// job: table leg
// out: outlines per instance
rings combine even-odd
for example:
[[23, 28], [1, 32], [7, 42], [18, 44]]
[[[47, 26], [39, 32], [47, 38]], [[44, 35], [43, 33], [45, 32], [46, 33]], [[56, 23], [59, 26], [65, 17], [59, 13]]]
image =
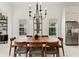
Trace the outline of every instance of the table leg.
[[57, 53], [58, 51], [57, 56], [58, 58], [60, 56], [59, 51], [59, 47], [57, 47]]
[[14, 50], [14, 57], [16, 57], [16, 49], [17, 47], [15, 45]]

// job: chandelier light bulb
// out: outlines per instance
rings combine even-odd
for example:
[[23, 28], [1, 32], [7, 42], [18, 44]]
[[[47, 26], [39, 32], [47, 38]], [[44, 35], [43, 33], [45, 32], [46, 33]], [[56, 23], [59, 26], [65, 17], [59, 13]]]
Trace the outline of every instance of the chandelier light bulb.
[[28, 6], [31, 7], [31, 5]]
[[29, 9], [31, 9], [31, 5], [29, 5]]
[[47, 7], [44, 9], [47, 10]]
[[42, 5], [41, 1], [40, 4], [41, 5]]

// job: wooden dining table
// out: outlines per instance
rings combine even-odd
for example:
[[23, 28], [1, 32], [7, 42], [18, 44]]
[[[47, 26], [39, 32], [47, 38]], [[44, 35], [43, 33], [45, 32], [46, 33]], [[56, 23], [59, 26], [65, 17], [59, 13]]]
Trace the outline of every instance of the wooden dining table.
[[[16, 47], [26, 45], [30, 46], [29, 45], [29, 44], [34, 42], [46, 44], [48, 42], [53, 43], [58, 42], [59, 44], [59, 41], [57, 37], [44, 37], [40, 36], [39, 38], [38, 36], [38, 39], [33, 38], [35, 37], [19, 37], [15, 39], [14, 44], [15, 45], [14, 52], [16, 51]], [[58, 57], [59, 55], [59, 47], [58, 49]], [[16, 53], [14, 53], [14, 56], [16, 56]]]

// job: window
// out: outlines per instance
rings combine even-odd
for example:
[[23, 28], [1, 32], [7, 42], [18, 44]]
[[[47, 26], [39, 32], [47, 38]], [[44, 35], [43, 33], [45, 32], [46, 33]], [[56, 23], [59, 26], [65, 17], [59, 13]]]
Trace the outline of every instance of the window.
[[19, 20], [19, 35], [26, 35], [27, 34], [26, 31], [26, 20]]
[[55, 21], [51, 22], [53, 21], [49, 21], [49, 36], [56, 36], [56, 22]]

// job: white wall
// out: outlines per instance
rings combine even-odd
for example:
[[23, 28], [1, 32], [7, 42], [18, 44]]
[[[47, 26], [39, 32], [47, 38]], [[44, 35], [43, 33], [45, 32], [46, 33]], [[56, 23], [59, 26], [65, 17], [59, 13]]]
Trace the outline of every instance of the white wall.
[[[26, 19], [27, 20], [26, 24], [27, 22], [27, 34], [30, 34], [28, 35], [33, 34], [32, 19], [29, 19], [28, 14], [29, 9], [28, 8], [28, 7], [30, 3], [32, 7], [32, 16], [34, 12], [35, 14], [35, 9], [36, 5], [34, 4], [37, 4], [32, 2], [32, 4], [31, 2], [27, 3], [28, 2], [24, 3], [26, 2], [11, 2], [13, 3], [9, 2], [11, 3], [7, 2], [2, 2], [4, 3], [0, 2], [0, 12], [1, 12], [6, 15], [8, 16], [8, 32], [9, 38], [13, 36], [19, 36], [19, 28], [18, 30], [19, 26], [18, 28], [18, 23], [20, 19]], [[44, 10], [46, 6], [47, 8], [47, 13], [48, 11], [47, 15], [47, 19], [45, 19], [42, 21], [44, 22], [43, 25], [44, 30], [43, 28], [43, 34], [47, 35], [46, 34], [48, 35], [49, 32], [47, 31], [49, 30], [48, 27], [49, 19], [51, 19], [51, 21], [56, 21], [57, 23], [57, 36], [60, 36], [64, 38], [65, 40], [65, 20], [68, 20], [66, 19], [65, 18], [65, 8], [64, 10], [65, 6], [67, 8], [67, 12], [72, 14], [70, 16], [69, 14], [67, 15], [69, 18], [69, 20], [71, 20], [75, 18], [76, 21], [79, 21], [78, 18], [79, 18], [78, 14], [79, 16], [79, 3], [58, 3], [52, 2], [48, 2], [46, 3], [42, 3], [42, 9]], [[71, 13], [73, 12], [72, 11], [76, 13], [76, 15]], [[72, 15], [72, 19], [70, 18]], [[44, 11], [43, 12], [44, 14]], [[53, 20], [54, 19], [56, 20]]]
[[[27, 20], [26, 24], [27, 22], [27, 34], [30, 34], [28, 35], [33, 34], [32, 31], [33, 33], [33, 28], [32, 25], [33, 27], [32, 23], [32, 19], [29, 19], [28, 14], [29, 9], [28, 8], [29, 4], [31, 4], [32, 8], [32, 16], [34, 12], [35, 14], [35, 9], [36, 5], [35, 4], [37, 3], [31, 2], [33, 3], [29, 2], [28, 3], [26, 2], [11, 2], [13, 3], [9, 2], [11, 3], [7, 2], [3, 2], [3, 4], [1, 1], [0, 5], [0, 9], [1, 11], [0, 12], [2, 12], [6, 15], [8, 16], [8, 31], [9, 37], [15, 36], [19, 36], [19, 28], [18, 30], [19, 26], [18, 28], [18, 23], [20, 19], [26, 19]], [[42, 21], [44, 22], [43, 25], [44, 30], [43, 28], [43, 34], [48, 34], [49, 33], [48, 30], [49, 30], [48, 27], [49, 19], [51, 19], [51, 21], [56, 21], [57, 23], [57, 36], [60, 36], [64, 38], [65, 40], [65, 16], [64, 12], [65, 14], [64, 7], [67, 7], [67, 9], [69, 9], [69, 12], [76, 11], [74, 12], [78, 14], [76, 15], [79, 15], [79, 3], [62, 3], [58, 2], [60, 3], [55, 2], [57, 3], [53, 2], [49, 2], [45, 3], [42, 3], [42, 9], [44, 10], [46, 6], [47, 8], [47, 13], [48, 11], [47, 15], [47, 19], [45, 19]], [[70, 15], [74, 18], [75, 16], [76, 19], [74, 20], [76, 20], [79, 21], [79, 20], [78, 20], [79, 16], [76, 16], [74, 13], [73, 15]], [[72, 7], [68, 7], [69, 6], [73, 6]], [[44, 14], [44, 11], [43, 12]], [[53, 20], [54, 19], [56, 20]]]
[[[34, 33], [31, 32], [33, 32], [32, 28], [33, 29], [32, 25], [33, 27], [32, 23], [32, 19], [30, 20], [28, 16], [28, 13], [29, 9], [28, 8], [29, 4], [31, 4], [32, 8], [32, 13], [36, 13], [35, 12], [36, 3], [31, 3], [32, 2], [27, 3], [26, 1], [26, 3], [22, 2], [6, 3], [7, 2], [3, 3], [0, 3], [0, 9], [6, 13], [8, 17], [8, 31], [9, 37], [15, 36], [19, 36], [19, 29], [18, 24], [20, 19], [26, 19], [27, 20], [26, 24], [27, 22], [27, 34], [29, 34], [29, 35]], [[49, 24], [48, 26], [49, 20], [50, 18], [52, 22], [53, 21], [56, 21], [57, 23], [57, 36], [62, 36], [63, 34], [61, 33], [65, 30], [62, 31], [62, 27], [64, 27], [62, 25], [64, 24], [62, 20], [63, 7], [62, 3], [58, 3], [52, 2], [53, 3], [50, 2], [46, 3], [42, 3], [43, 14], [46, 6], [47, 8], [47, 13], [48, 11], [47, 15], [47, 19], [45, 19], [42, 21], [44, 22], [43, 25], [44, 30], [43, 28], [43, 34], [47, 35], [46, 34], [48, 35], [49, 34], [48, 30], [50, 30], [48, 28]], [[55, 18], [57, 20], [52, 20]]]
[[[30, 3], [32, 2], [27, 3], [26, 1], [26, 3], [22, 2], [6, 3], [7, 2], [3, 3], [0, 3], [0, 9], [7, 14], [8, 18], [8, 31], [9, 37], [15, 36], [19, 36], [19, 29], [18, 24], [20, 19], [26, 19], [27, 20], [26, 24], [27, 22], [27, 34], [30, 34], [28, 35], [33, 34], [33, 28], [32, 25], [33, 27], [32, 23], [32, 19], [29, 19], [28, 14], [29, 9], [28, 8], [29, 4], [31, 4], [32, 8], [32, 16], [34, 12], [35, 14], [35, 11], [36, 3]], [[63, 35], [64, 30], [63, 27], [64, 25], [62, 24], [65, 24], [64, 21], [66, 19], [62, 18], [63, 12], [63, 7], [64, 9], [63, 4], [63, 3], [48, 2], [46, 3], [42, 3], [43, 14], [46, 6], [47, 8], [47, 13], [48, 11], [47, 16], [47, 18], [43, 20], [43, 26], [44, 30], [43, 28], [43, 34], [47, 35], [46, 34], [48, 35], [49, 33], [48, 29], [49, 31], [48, 27], [49, 19], [51, 19], [51, 21], [56, 21], [57, 23], [56, 27], [57, 25], [57, 36], [59, 36], [63, 37], [61, 36], [65, 37], [64, 33]], [[56, 20], [53, 20], [54, 19]]]
[[[18, 36], [19, 35], [19, 31], [18, 31], [18, 22], [20, 19], [26, 19], [27, 20], [27, 34], [32, 34], [33, 31], [32, 31], [32, 27], [33, 25], [31, 24], [32, 23], [32, 20], [31, 20], [28, 18], [28, 11], [30, 10], [28, 9], [29, 4], [31, 4], [32, 7], [32, 13], [34, 13], [35, 12], [35, 7], [37, 6], [35, 5], [36, 3], [13, 3], [14, 5], [13, 5], [13, 36]], [[47, 11], [48, 13], [47, 13], [47, 19], [46, 20], [44, 19], [44, 21], [43, 21], [44, 23], [43, 23], [43, 27], [44, 29], [43, 29], [43, 34], [45, 34], [45, 35], [47, 34], [48, 35], [49, 32], [48, 31], [49, 29], [48, 29], [48, 23], [50, 18], [52, 18], [52, 20], [51, 21], [53, 21], [53, 18], [58, 19], [56, 20], [57, 21], [57, 36], [61, 36], [62, 34], [61, 34], [61, 25], [62, 25], [61, 22], [62, 21], [62, 10], [63, 10], [63, 7], [62, 7], [61, 3], [42, 3], [42, 9], [44, 10], [46, 6], [47, 7]], [[44, 11], [43, 12], [44, 13]], [[33, 14], [32, 15], [33, 15]]]

